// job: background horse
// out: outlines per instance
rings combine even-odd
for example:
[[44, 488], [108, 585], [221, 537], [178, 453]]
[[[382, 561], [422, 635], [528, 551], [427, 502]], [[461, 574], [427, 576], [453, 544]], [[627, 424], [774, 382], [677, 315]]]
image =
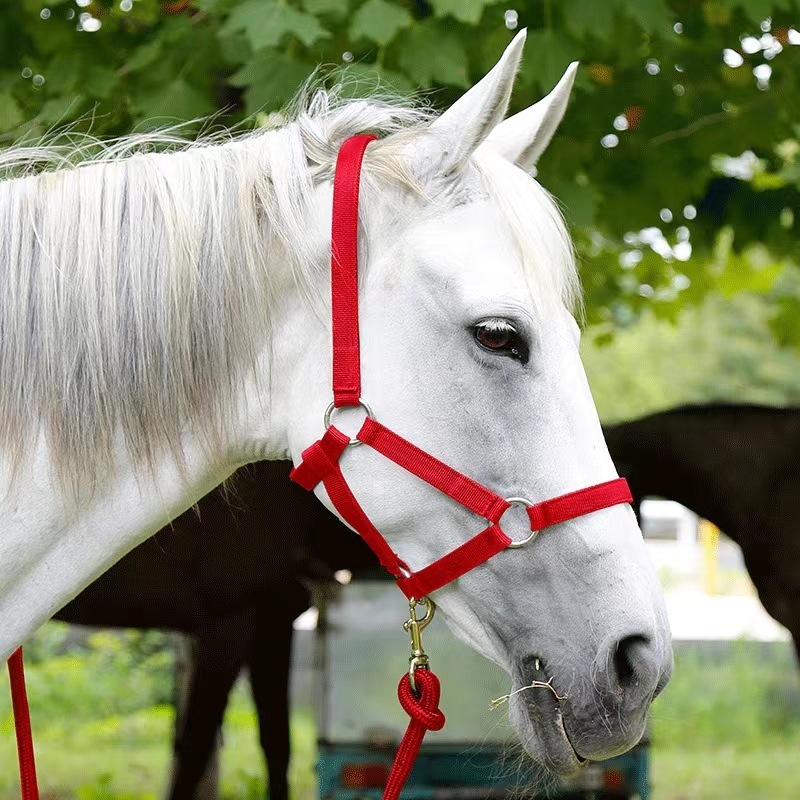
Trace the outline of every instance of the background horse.
[[285, 462], [261, 462], [238, 473], [231, 492], [214, 491], [161, 532], [133, 550], [62, 609], [55, 619], [85, 625], [177, 630], [195, 636], [190, 683], [182, 720], [176, 719], [175, 760], [169, 797], [173, 800], [191, 800], [209, 764], [230, 692], [242, 668], [247, 667], [259, 721], [259, 737], [267, 762], [270, 800], [288, 800], [287, 773], [290, 753], [288, 688], [294, 618], [309, 608], [309, 593], [304, 581], [333, 581], [333, 570], [378, 566], [374, 556], [361, 539], [287, 478], [291, 465]]
[[[265, 461], [239, 473], [230, 504], [216, 491], [200, 502], [199, 515], [186, 512], [169, 528], [133, 551], [59, 613], [56, 618], [84, 624], [171, 628], [194, 634], [199, 642], [187, 707], [188, 724], [180, 737], [172, 798], [190, 798], [207, 766], [232, 684], [243, 667], [248, 667], [273, 800], [286, 800], [289, 751], [288, 694], [277, 688], [286, 685], [290, 661], [292, 620], [308, 607], [308, 595], [298, 578], [330, 579], [330, 569], [359, 569], [376, 562], [362, 541], [287, 480], [291, 464]], [[791, 631], [797, 648], [800, 629], [787, 609], [800, 610], [800, 474], [792, 467], [800, 447], [800, 410], [746, 405], [715, 404], [677, 408], [603, 428], [616, 469], [630, 480], [636, 506], [649, 494], [676, 500], [719, 526], [742, 547], [748, 571], [768, 611]], [[294, 554], [274, 543], [288, 531]]]
[[[566, 108], [574, 67], [544, 101], [504, 121], [525, 38], [520, 32], [487, 76], [442, 114], [370, 100], [341, 100], [320, 89], [285, 127], [156, 153], [134, 136], [71, 168], [75, 149], [13, 148], [0, 156], [0, 171], [17, 176], [0, 183], [0, 444], [5, 459], [0, 476], [0, 655], [6, 656], [39, 625], [115, 562], [247, 462], [290, 457], [295, 463], [324, 430], [331, 385], [330, 283], [331, 181], [342, 142], [367, 130], [382, 135], [367, 151], [361, 184], [359, 320], [362, 394], [383, 424], [498, 494], [534, 503], [616, 478], [578, 353], [579, 330], [570, 311], [577, 299], [577, 273], [566, 226], [549, 194], [527, 173], [549, 142]], [[434, 599], [459, 636], [505, 669], [516, 688], [550, 680], [566, 700], [549, 691], [516, 693], [509, 704], [511, 720], [529, 754], [555, 772], [571, 773], [587, 758], [607, 758], [632, 747], [642, 735], [650, 702], [669, 680], [673, 658], [663, 597], [631, 509], [620, 504], [549, 527], [527, 549], [508, 549], [434, 593]], [[412, 571], [419, 571], [481, 530], [481, 518], [367, 447], [348, 449], [341, 462], [349, 486], [368, 517]], [[510, 513], [505, 524], [515, 539], [523, 538]], [[349, 435], [352, 413], [335, 417]]]
[[791, 632], [800, 663], [800, 473], [796, 467], [800, 446], [800, 409], [750, 405], [712, 404], [677, 408], [604, 428], [608, 447], [620, 473], [626, 476], [637, 501], [651, 494], [679, 502], [716, 525], [742, 548], [745, 564], [766, 610]]

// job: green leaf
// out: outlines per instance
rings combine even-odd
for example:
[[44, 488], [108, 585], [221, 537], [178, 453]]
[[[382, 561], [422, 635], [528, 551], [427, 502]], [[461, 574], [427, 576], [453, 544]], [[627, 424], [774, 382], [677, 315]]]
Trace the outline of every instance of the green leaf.
[[730, 8], [740, 7], [748, 19], [758, 24], [765, 19], [773, 16], [778, 7], [785, 8], [789, 5], [789, 0], [720, 0], [720, 2], [725, 2]]
[[320, 39], [330, 35], [320, 24], [316, 17], [274, 0], [248, 0], [235, 8], [222, 29], [223, 33], [245, 32], [254, 51], [278, 45], [287, 34], [292, 34], [302, 41], [306, 46], [310, 46]]
[[214, 109], [210, 99], [182, 78], [177, 78], [171, 82], [161, 86], [151, 92], [139, 95], [133, 104], [134, 110], [143, 118], [166, 117], [183, 121], [191, 120], [205, 115]]
[[499, 0], [431, 0], [431, 4], [437, 17], [443, 17], [450, 16], [462, 22], [473, 25], [477, 24], [482, 18], [485, 8], [499, 2]]
[[9, 91], [0, 92], [0, 132], [5, 132], [13, 129], [17, 127], [23, 122], [24, 118], [22, 111], [14, 98]]
[[571, 61], [577, 60], [579, 52], [571, 41], [558, 32], [549, 29], [534, 31], [528, 34], [524, 59], [522, 64], [521, 77], [529, 85], [537, 85], [542, 92], [549, 92], [558, 81]]
[[318, 16], [323, 15], [329, 15], [336, 18], [341, 18], [349, 11], [349, 0], [303, 0], [302, 4], [305, 10], [310, 13]]
[[267, 49], [256, 53], [253, 58], [229, 79], [231, 85], [245, 88], [246, 107], [249, 113], [278, 110], [291, 98], [313, 70], [313, 66], [298, 61], [275, 50]]
[[564, 215], [572, 226], [593, 226], [596, 209], [598, 204], [598, 197], [595, 188], [590, 185], [581, 185], [572, 181], [555, 183], [545, 186], [557, 199], [564, 210]]
[[223, 12], [229, 12], [240, 0], [193, 0], [192, 4], [194, 8], [204, 11]]
[[410, 26], [413, 22], [412, 18], [406, 10], [384, 0], [369, 0], [359, 8], [353, 17], [350, 29], [350, 35], [355, 39], [365, 38], [382, 46], [386, 45], [393, 40], [399, 31]]
[[128, 71], [135, 72], [151, 65], [158, 59], [162, 51], [161, 39], [156, 39], [143, 45], [135, 50], [130, 58], [127, 60], [126, 67]]
[[94, 64], [87, 69], [86, 77], [83, 88], [88, 96], [98, 99], [103, 99], [108, 98], [116, 82], [116, 76], [113, 70], [105, 66]]
[[623, 7], [626, 14], [637, 21], [646, 32], [665, 34], [671, 33], [671, 29], [674, 22], [673, 15], [664, 0], [639, 0], [633, 3], [625, 3]]
[[403, 36], [400, 46], [399, 64], [415, 84], [424, 87], [430, 87], [436, 83], [464, 87], [470, 86], [468, 74], [468, 57], [461, 39], [451, 26], [433, 20], [429, 20], [415, 26]]
[[68, 95], [70, 96], [58, 97], [51, 99], [44, 103], [37, 116], [46, 126], [57, 126], [62, 125], [80, 115], [83, 108], [84, 97], [78, 96]]
[[78, 53], [72, 50], [62, 50], [55, 55], [49, 63], [46, 69], [48, 94], [67, 95], [73, 93], [78, 89], [82, 72], [81, 65], [83, 60]]
[[610, 0], [566, 0], [561, 4], [563, 7], [562, 18], [567, 29], [580, 39], [590, 35], [600, 38], [605, 38], [610, 34], [617, 11], [617, 3]]

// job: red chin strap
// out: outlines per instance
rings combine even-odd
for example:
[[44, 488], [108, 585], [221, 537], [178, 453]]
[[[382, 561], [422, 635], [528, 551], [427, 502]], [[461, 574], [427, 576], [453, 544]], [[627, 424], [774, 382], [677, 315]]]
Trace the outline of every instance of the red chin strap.
[[[521, 498], [504, 498], [447, 465], [376, 421], [369, 406], [361, 399], [361, 380], [358, 307], [358, 207], [361, 166], [366, 148], [376, 137], [372, 135], [359, 135], [346, 140], [339, 151], [334, 181], [331, 261], [333, 357], [333, 402], [325, 415], [326, 430], [323, 436], [302, 453], [302, 461], [291, 473], [292, 479], [308, 490], [312, 490], [321, 482], [341, 517], [362, 536], [384, 566], [397, 580], [397, 585], [408, 598], [421, 598], [458, 578], [502, 551], [529, 543], [543, 529], [632, 499], [626, 480], [619, 478], [537, 503]], [[413, 574], [392, 549], [364, 512], [347, 484], [338, 462], [347, 448], [365, 444], [487, 521], [489, 526], [443, 557]], [[512, 504], [525, 505], [530, 522], [531, 534], [521, 542], [512, 541], [500, 527], [501, 518]], [[354, 441], [329, 422], [333, 411], [344, 406], [361, 406], [368, 415]]]
[[[543, 529], [632, 499], [626, 480], [619, 478], [537, 503], [521, 498], [505, 498], [467, 477], [379, 423], [361, 397], [361, 382], [358, 301], [358, 208], [361, 167], [365, 150], [375, 136], [363, 134], [346, 140], [339, 151], [334, 181], [331, 256], [333, 367], [333, 401], [325, 413], [325, 434], [302, 453], [302, 462], [290, 473], [293, 480], [312, 491], [321, 481], [340, 516], [363, 537], [383, 565], [397, 580], [397, 585], [410, 601], [411, 617], [406, 624], [412, 639], [411, 670], [400, 680], [399, 699], [412, 721], [399, 746], [382, 800], [397, 800], [412, 767], [426, 730], [439, 730], [446, 720], [438, 708], [439, 684], [421, 647], [419, 632], [432, 617], [434, 605], [424, 596], [453, 581], [504, 550], [518, 548], [531, 542]], [[487, 521], [488, 527], [439, 559], [412, 574], [406, 563], [395, 553], [364, 512], [346, 482], [339, 461], [346, 450], [363, 443]], [[523, 541], [512, 541], [500, 527], [501, 518], [513, 503], [526, 506], [532, 531]], [[344, 406], [360, 406], [368, 415], [354, 441], [330, 423], [333, 411]], [[420, 599], [430, 610], [424, 621], [416, 618], [414, 608]]]

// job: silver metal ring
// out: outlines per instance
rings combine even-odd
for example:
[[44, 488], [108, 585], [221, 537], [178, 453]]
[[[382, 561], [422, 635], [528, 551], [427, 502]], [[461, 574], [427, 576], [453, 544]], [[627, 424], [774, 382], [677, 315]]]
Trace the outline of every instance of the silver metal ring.
[[[511, 541], [506, 547], [506, 549], [518, 549], [528, 544], [535, 539], [539, 532], [538, 530], [533, 530], [525, 539], [518, 541]], [[511, 505], [509, 506], [520, 505], [526, 508], [533, 507], [534, 503], [523, 497], [509, 497], [504, 500]]]
[[[330, 427], [333, 414], [336, 409], [335, 403], [331, 402], [327, 408], [324, 415], [324, 426], [326, 430]], [[358, 405], [366, 414], [367, 418], [373, 419], [375, 418], [374, 413], [369, 405], [364, 400], [359, 400]], [[364, 444], [360, 440], [351, 438], [348, 445], [354, 447]], [[352, 408], [354, 406], [347, 406]]]

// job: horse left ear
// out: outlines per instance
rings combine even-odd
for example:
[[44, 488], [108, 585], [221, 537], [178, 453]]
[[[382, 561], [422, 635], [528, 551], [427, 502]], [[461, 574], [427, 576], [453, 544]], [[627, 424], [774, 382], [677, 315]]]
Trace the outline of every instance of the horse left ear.
[[498, 124], [488, 136], [485, 145], [522, 168], [528, 170], [532, 169], [550, 142], [565, 113], [579, 63], [574, 61], [569, 66], [556, 87], [544, 98], [535, 104]]
[[527, 32], [523, 29], [514, 38], [490, 72], [431, 124], [430, 131], [436, 136], [429, 147], [417, 152], [417, 156], [429, 171], [447, 175], [459, 170], [502, 120], [506, 113]]

